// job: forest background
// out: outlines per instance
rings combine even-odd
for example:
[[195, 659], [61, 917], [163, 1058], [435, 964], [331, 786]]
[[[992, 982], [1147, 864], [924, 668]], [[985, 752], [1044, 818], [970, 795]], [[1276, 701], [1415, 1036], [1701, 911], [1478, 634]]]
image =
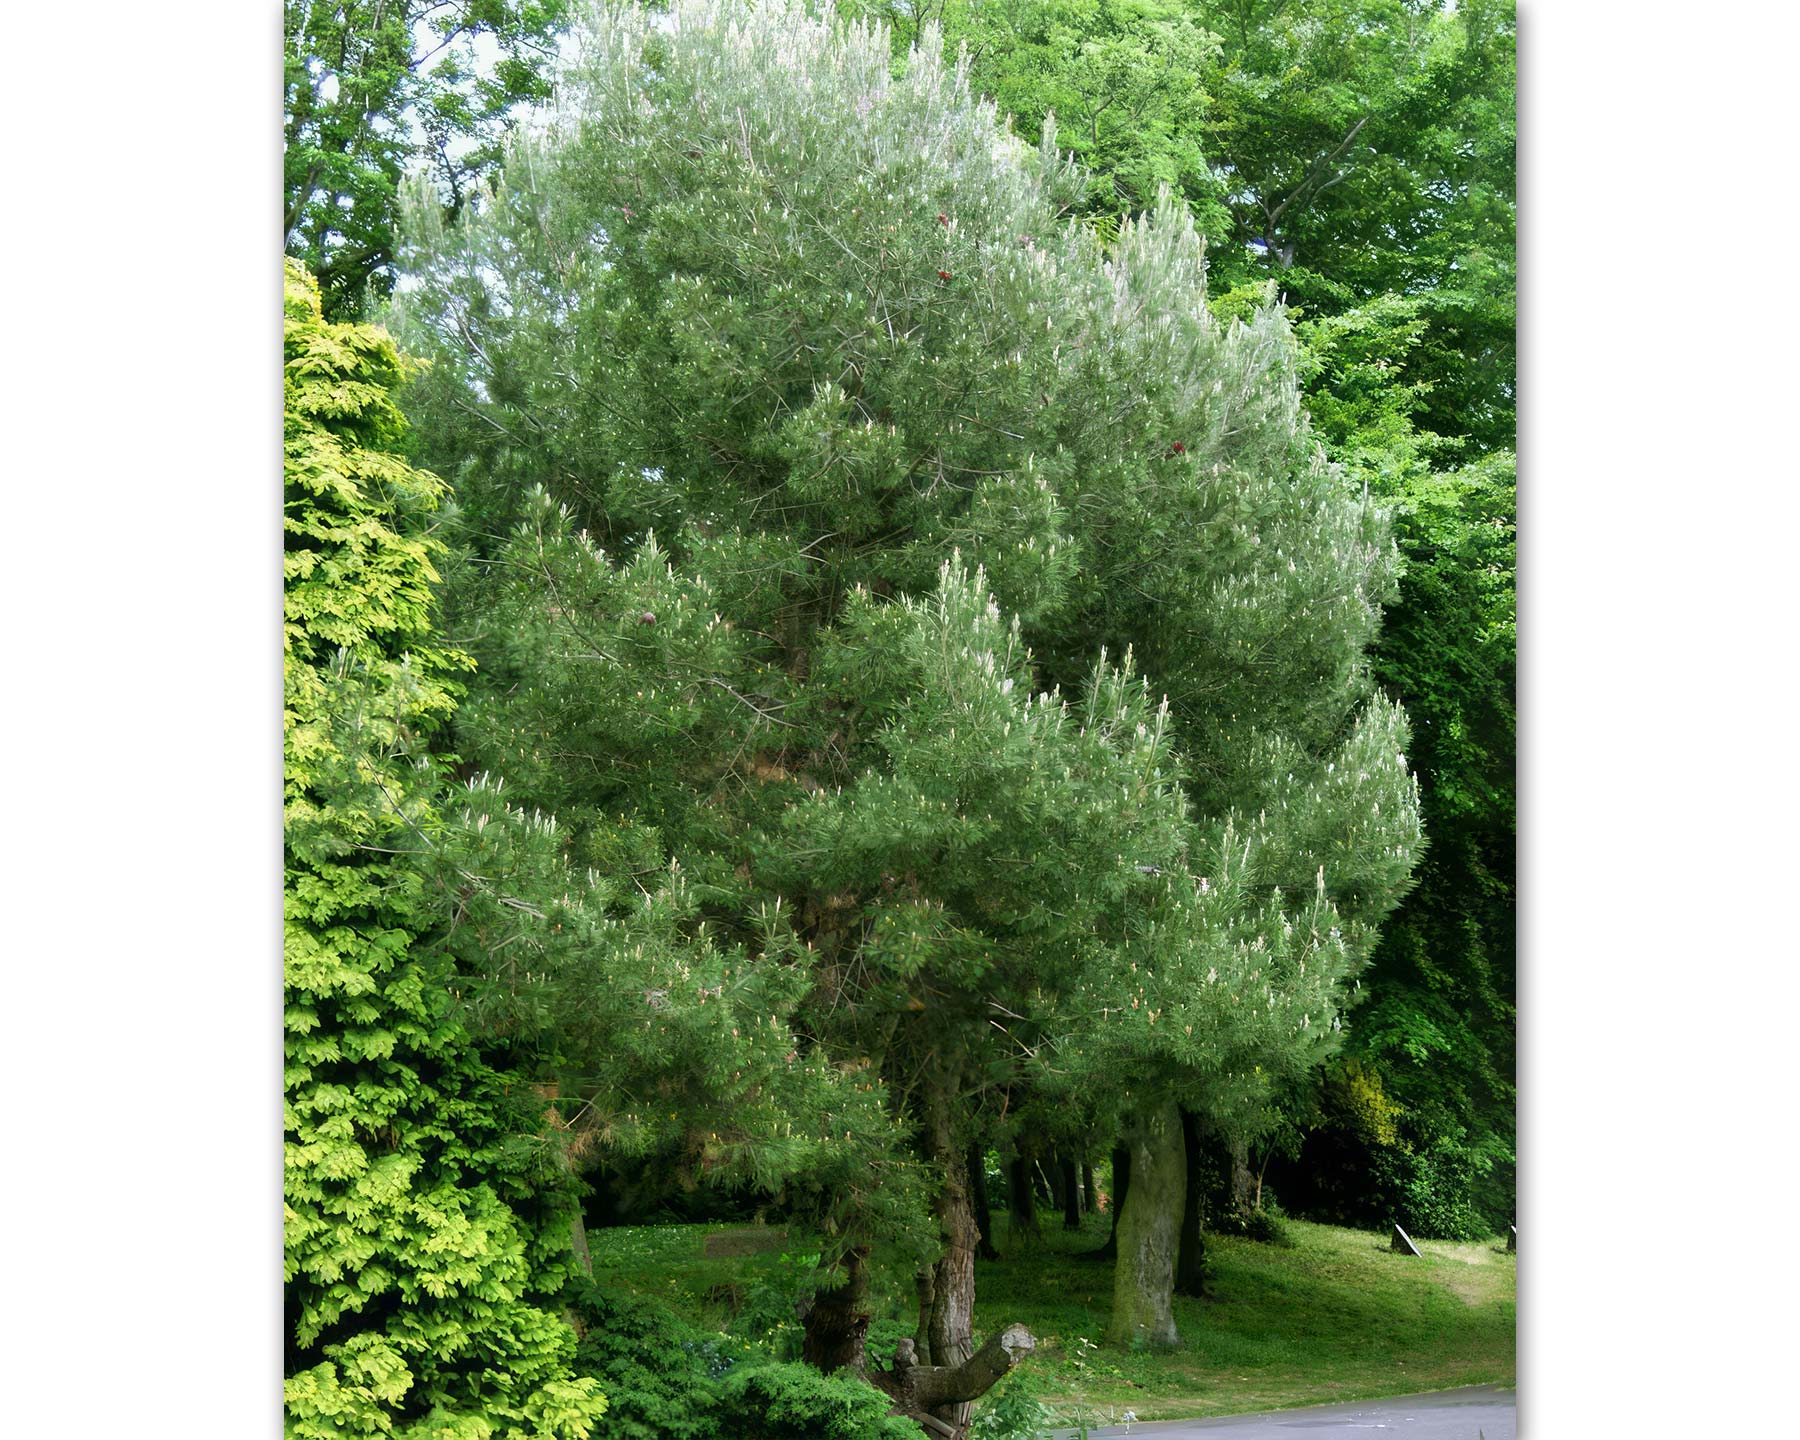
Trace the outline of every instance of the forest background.
[[[1610, 1163], [1623, 1150], [1627, 1152], [1632, 1149], [1633, 1122], [1629, 1108], [1621, 1105], [1617, 1108], [1620, 1118], [1614, 1127], [1601, 1136], [1591, 1136], [1591, 1143], [1577, 1163], [1568, 1166], [1568, 1175], [1580, 1174], [1588, 1165], [1597, 1165], [1603, 1161]], [[1605, 1046], [1608, 1036], [1619, 1031], [1647, 1031], [1647, 1024], [1633, 1024], [1633, 1016], [1641, 1014], [1648, 999], [1632, 994], [1608, 994], [1607, 1000], [1615, 1018], [1616, 1030], [1585, 1037], [1589, 1055], [1595, 1054], [1595, 1046]], [[1700, 646], [1688, 650], [1692, 671], [1701, 677], [1732, 669], [1735, 641], [1730, 637], [1723, 637], [1723, 648]], [[1606, 656], [1593, 661], [1593, 653], [1588, 652], [1589, 658], [1596, 664], [1594, 670], [1576, 670], [1559, 673], [1559, 682], [1573, 693], [1588, 693], [1589, 686], [1597, 686], [1599, 678], [1619, 672], [1612, 667], [1625, 661], [1607, 661]], [[1668, 1103], [1660, 1112], [1661, 1116], [1678, 1116], [1685, 1113], [1690, 1105], [1697, 1105], [1698, 1100], [1661, 1091]], [[1661, 643], [1670, 643], [1674, 637], [1685, 634], [1692, 621], [1670, 621], [1669, 625], [1660, 627]], [[1629, 329], [1639, 320], [1636, 311], [1626, 310], [1611, 317], [1611, 329]], [[1644, 519], [1632, 510], [1613, 517], [1613, 527], [1624, 526], [1627, 534], [1631, 533], [1631, 527], [1641, 525]], [[1596, 859], [1590, 855], [1583, 867], [1589, 871], [1598, 868], [1597, 885], [1605, 874], [1610, 863], [1604, 855]], [[1704, 875], [1708, 869], [1715, 869], [1719, 863], [1710, 856], [1696, 861], [1696, 875]], [[207, 575], [215, 574], [219, 567], [230, 562], [213, 553], [207, 560]], [[1724, 1128], [1718, 1131], [1728, 1136], [1749, 1120], [1731, 1120], [1718, 1121]], [[183, 748], [179, 736], [170, 733], [167, 737], [167, 751], [179, 755]], [[1581, 776], [1571, 776], [1566, 787], [1573, 794], [1579, 794], [1587, 780]], [[1636, 637], [1636, 632], [1621, 632], [1614, 643], [1628, 650]], [[1730, 590], [1740, 581], [1733, 575], [1713, 582], [1723, 589]], [[1705, 526], [1712, 517], [1704, 510], [1694, 515], [1695, 526]], [[1750, 536], [1739, 549], [1740, 554], [1746, 544], [1753, 554], [1760, 544], [1758, 536]], [[174, 554], [189, 554], [182, 544], [168, 544], [165, 553]], [[1582, 1015], [1605, 1015], [1607, 1008], [1598, 1004], [1589, 1010], [1582, 1010]], [[1633, 1066], [1616, 1066], [1608, 1072], [1623, 1076], [1633, 1073]], [[122, 654], [118, 661], [127, 669], [136, 662]], [[1727, 446], [1741, 445], [1742, 441], [1728, 437], [1720, 442]], [[1726, 933], [1732, 929], [1732, 920], [1728, 918], [1719, 923]], [[1646, 434], [1656, 427], [1643, 426], [1635, 429], [1633, 434]], [[1552, 549], [1557, 542], [1553, 536], [1546, 536], [1546, 549]], [[1626, 448], [1637, 443], [1636, 438], [1629, 441], [1620, 440], [1617, 444]], [[1618, 881], [1623, 882], [1629, 878], [1629, 870], [1618, 873]], [[156, 526], [161, 523], [154, 517], [149, 517], [145, 524]], [[1558, 501], [1547, 497], [1543, 501], [1547, 509]], [[140, 723], [140, 729], [156, 723], [145, 718]], [[1654, 466], [1645, 465], [1638, 473], [1649, 472], [1654, 473]], [[146, 914], [156, 910], [158, 905], [146, 905]], [[1675, 697], [1668, 703], [1678, 707], [1682, 701]], [[1553, 58], [1544, 58], [1544, 63], [1553, 69]], [[1695, 383], [1715, 383], [1704, 376]], [[154, 1014], [157, 1006], [150, 1004], [145, 1009]], [[1614, 800], [1610, 807], [1617, 811], [1621, 804]], [[1575, 448], [1580, 442], [1571, 440], [1570, 448]], [[1654, 511], [1657, 506], [1645, 506], [1646, 511]], [[1670, 513], [1669, 508], [1660, 508], [1663, 515]], [[1574, 981], [1563, 980], [1561, 985], [1570, 985]], [[1552, 1238], [1546, 1236], [1546, 1244], [1553, 1244]], [[1554, 369], [1546, 369], [1543, 374], [1552, 374]], [[142, 880], [133, 880], [130, 884], [142, 884]], [[1615, 889], [1629, 889], [1629, 886], [1615, 886]], [[125, 988], [129, 988], [136, 981], [128, 981]], [[1546, 644], [1556, 644], [1552, 639], [1546, 639]], [[223, 709], [228, 714], [230, 708], [228, 703]], [[1579, 925], [1571, 925], [1570, 930], [1579, 929]], [[1739, 790], [1739, 794], [1748, 794], [1748, 790]], [[1556, 1023], [1552, 1020], [1545, 1023], [1551, 1026]], [[1756, 468], [1751, 463], [1743, 468]], [[1579, 734], [1579, 722], [1575, 722], [1575, 726]], [[1624, 809], [1629, 815], [1629, 804]], [[1617, 355], [1613, 364], [1619, 364]], [[95, 713], [99, 713], [99, 707], [95, 707]], [[1751, 379], [1751, 385], [1758, 383]], [[77, 247], [77, 255], [82, 247]], [[1705, 689], [1705, 684], [1701, 684], [1701, 689]], [[1649, 817], [1649, 812], [1645, 812], [1645, 817]], [[1606, 652], [1615, 655], [1619, 652]], [[230, 506], [220, 506], [224, 509]]]

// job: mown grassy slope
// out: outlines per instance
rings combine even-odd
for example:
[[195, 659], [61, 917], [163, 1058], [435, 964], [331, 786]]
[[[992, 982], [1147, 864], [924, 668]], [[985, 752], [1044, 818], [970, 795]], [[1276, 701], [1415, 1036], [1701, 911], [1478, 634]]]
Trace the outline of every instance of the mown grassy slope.
[[[1080, 1257], [1105, 1239], [1105, 1221], [1091, 1216], [1080, 1234], [1063, 1232], [1051, 1216], [1040, 1238], [999, 1237], [1003, 1257], [977, 1266], [977, 1330], [1021, 1320], [1039, 1337], [1039, 1351], [1012, 1382], [1027, 1387], [1068, 1422], [1110, 1423], [1130, 1411], [1143, 1420], [1233, 1413], [1487, 1383], [1514, 1383], [1515, 1261], [1498, 1239], [1474, 1243], [1421, 1242], [1422, 1260], [1391, 1254], [1384, 1235], [1294, 1221], [1284, 1222], [1290, 1244], [1274, 1246], [1228, 1237], [1208, 1237], [1211, 1294], [1204, 1300], [1176, 1299], [1182, 1346], [1167, 1352], [1118, 1350], [1098, 1345], [1111, 1303], [1112, 1266]], [[797, 1353], [798, 1328], [791, 1306], [817, 1248], [797, 1235], [783, 1252], [709, 1259], [701, 1249], [714, 1224], [595, 1230], [590, 1237], [598, 1281], [662, 1300], [689, 1318], [767, 1343], [779, 1353]], [[885, 1362], [896, 1339], [912, 1330], [910, 1277], [884, 1276], [871, 1348]]]

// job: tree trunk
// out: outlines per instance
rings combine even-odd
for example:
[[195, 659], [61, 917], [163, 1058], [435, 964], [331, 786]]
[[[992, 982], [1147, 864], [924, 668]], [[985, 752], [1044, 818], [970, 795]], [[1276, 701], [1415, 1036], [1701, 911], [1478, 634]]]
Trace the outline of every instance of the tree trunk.
[[1028, 1168], [1030, 1172], [1037, 1198], [1046, 1204], [1055, 1205], [1057, 1201], [1052, 1185], [1046, 1174], [1043, 1163], [1034, 1155], [1028, 1162]]
[[1111, 1222], [1108, 1241], [1096, 1250], [1084, 1252], [1086, 1257], [1098, 1261], [1115, 1259], [1117, 1254], [1119, 1216], [1129, 1187], [1131, 1175], [1131, 1150], [1124, 1146], [1115, 1146], [1112, 1153], [1113, 1190], [1109, 1200]]
[[1060, 1155], [1052, 1151], [1046, 1164], [1039, 1164], [1046, 1176], [1049, 1199], [1053, 1207], [1060, 1210], [1065, 1208], [1067, 1201], [1065, 1187], [1066, 1176], [1063, 1169]]
[[897, 1348], [895, 1365], [889, 1370], [874, 1369], [866, 1377], [893, 1400], [894, 1409], [916, 1420], [928, 1433], [958, 1440], [965, 1434], [973, 1401], [993, 1386], [1035, 1349], [1035, 1341], [1024, 1326], [1014, 1324], [991, 1336], [984, 1346], [965, 1361], [953, 1367], [919, 1365], [911, 1341], [902, 1340]]
[[1027, 1162], [1024, 1157], [1015, 1154], [1008, 1166], [1008, 1207], [1015, 1229], [1026, 1234], [1037, 1234], [1036, 1204]]
[[968, 1148], [968, 1164], [970, 1191], [979, 1237], [977, 1251], [979, 1258], [986, 1260], [998, 1259], [998, 1253], [992, 1242], [993, 1224], [987, 1188], [985, 1165], [985, 1147], [979, 1142], [972, 1142]]
[[[927, 1143], [941, 1181], [936, 1207], [942, 1250], [933, 1268], [931, 1309], [928, 1327], [929, 1359], [934, 1367], [959, 1367], [973, 1355], [972, 1324], [975, 1294], [974, 1261], [980, 1238], [970, 1198], [966, 1148], [956, 1145], [951, 1115], [956, 1089], [952, 1076], [939, 1069], [929, 1078], [925, 1109]], [[972, 1398], [946, 1406], [924, 1406], [946, 1411], [938, 1417], [960, 1429], [967, 1426], [972, 1408]]]
[[844, 1367], [860, 1373], [866, 1369], [866, 1336], [872, 1317], [868, 1304], [867, 1246], [853, 1248], [832, 1269], [843, 1273], [837, 1285], [817, 1290], [804, 1314], [802, 1360], [827, 1374]]
[[917, 1322], [915, 1329], [915, 1346], [918, 1353], [930, 1355], [930, 1323], [935, 1292], [934, 1268], [926, 1265], [915, 1272], [915, 1285], [918, 1304]]
[[1106, 1335], [1110, 1343], [1127, 1344], [1141, 1336], [1150, 1345], [1171, 1346], [1179, 1342], [1172, 1311], [1174, 1270], [1185, 1201], [1187, 1163], [1179, 1114], [1174, 1103], [1165, 1103], [1142, 1114], [1129, 1137], [1131, 1185], [1119, 1217], [1113, 1310]]
[[1059, 1157], [1058, 1166], [1063, 1194], [1064, 1226], [1066, 1230], [1078, 1231], [1081, 1227], [1081, 1198], [1078, 1186], [1078, 1174], [1076, 1162], [1066, 1154]]
[[1096, 1188], [1094, 1172], [1091, 1163], [1082, 1161], [1082, 1178], [1084, 1197], [1084, 1207], [1087, 1214], [1098, 1214], [1098, 1193]]
[[930, 1360], [932, 1364], [960, 1364], [974, 1353], [974, 1315], [976, 1311], [976, 1247], [981, 1237], [976, 1228], [976, 1214], [968, 1201], [968, 1156], [955, 1142], [950, 1125], [951, 1085], [939, 1084], [925, 1100], [925, 1135], [938, 1171], [938, 1236], [943, 1247], [931, 1272]]
[[1187, 1168], [1185, 1187], [1185, 1199], [1174, 1288], [1177, 1294], [1199, 1298], [1204, 1294], [1204, 1270], [1203, 1205], [1201, 1192], [1203, 1139], [1197, 1117], [1184, 1107], [1180, 1114]]
[[1245, 1141], [1234, 1137], [1228, 1143], [1231, 1168], [1231, 1190], [1234, 1207], [1241, 1215], [1250, 1215], [1257, 1207], [1255, 1178], [1249, 1168], [1247, 1145]]

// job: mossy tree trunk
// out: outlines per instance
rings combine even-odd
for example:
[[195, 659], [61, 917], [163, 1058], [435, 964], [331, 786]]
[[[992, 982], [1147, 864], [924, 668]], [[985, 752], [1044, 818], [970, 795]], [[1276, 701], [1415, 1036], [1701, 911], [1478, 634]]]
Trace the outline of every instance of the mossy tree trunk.
[[973, 1353], [974, 1261], [979, 1235], [970, 1198], [965, 1149], [955, 1143], [952, 1115], [955, 1088], [939, 1070], [926, 1099], [926, 1142], [940, 1179], [935, 1205], [942, 1250], [933, 1266], [928, 1330], [929, 1350], [926, 1359], [936, 1366], [958, 1366]]
[[[558, 1167], [571, 1180], [571, 1187], [576, 1193], [570, 1220], [571, 1249], [580, 1274], [591, 1281], [594, 1276], [580, 1192], [582, 1188], [577, 1175], [574, 1152], [576, 1143], [558, 1106], [552, 1104], [546, 1112], [546, 1118], [555, 1134], [555, 1150]], [[540, 1087], [547, 1098], [557, 1099], [558, 1088], [554, 1083]]]
[[917, 1318], [914, 1337], [916, 1353], [930, 1356], [930, 1329], [935, 1291], [935, 1275], [934, 1266], [927, 1265], [915, 1271], [915, 1284], [917, 1299]]
[[573, 1254], [580, 1273], [589, 1280], [593, 1280], [593, 1269], [584, 1218], [578, 1202], [571, 1216], [571, 1238]]
[[1130, 1187], [1119, 1214], [1113, 1309], [1107, 1332], [1108, 1342], [1126, 1345], [1141, 1336], [1150, 1345], [1173, 1346], [1178, 1339], [1172, 1311], [1173, 1280], [1186, 1195], [1186, 1154], [1178, 1108], [1172, 1101], [1142, 1111], [1127, 1138], [1130, 1158]]

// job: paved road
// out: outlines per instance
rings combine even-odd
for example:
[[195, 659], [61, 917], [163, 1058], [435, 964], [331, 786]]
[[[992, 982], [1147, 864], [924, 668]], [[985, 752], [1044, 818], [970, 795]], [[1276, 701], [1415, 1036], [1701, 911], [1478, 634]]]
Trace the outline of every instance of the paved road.
[[[1096, 1440], [1127, 1436], [1153, 1440], [1390, 1440], [1516, 1440], [1516, 1391], [1492, 1386], [1480, 1386], [1384, 1400], [1346, 1403], [1192, 1421], [1163, 1421], [1108, 1426], [1089, 1431]], [[1055, 1440], [1074, 1440], [1075, 1431], [1058, 1431]]]

